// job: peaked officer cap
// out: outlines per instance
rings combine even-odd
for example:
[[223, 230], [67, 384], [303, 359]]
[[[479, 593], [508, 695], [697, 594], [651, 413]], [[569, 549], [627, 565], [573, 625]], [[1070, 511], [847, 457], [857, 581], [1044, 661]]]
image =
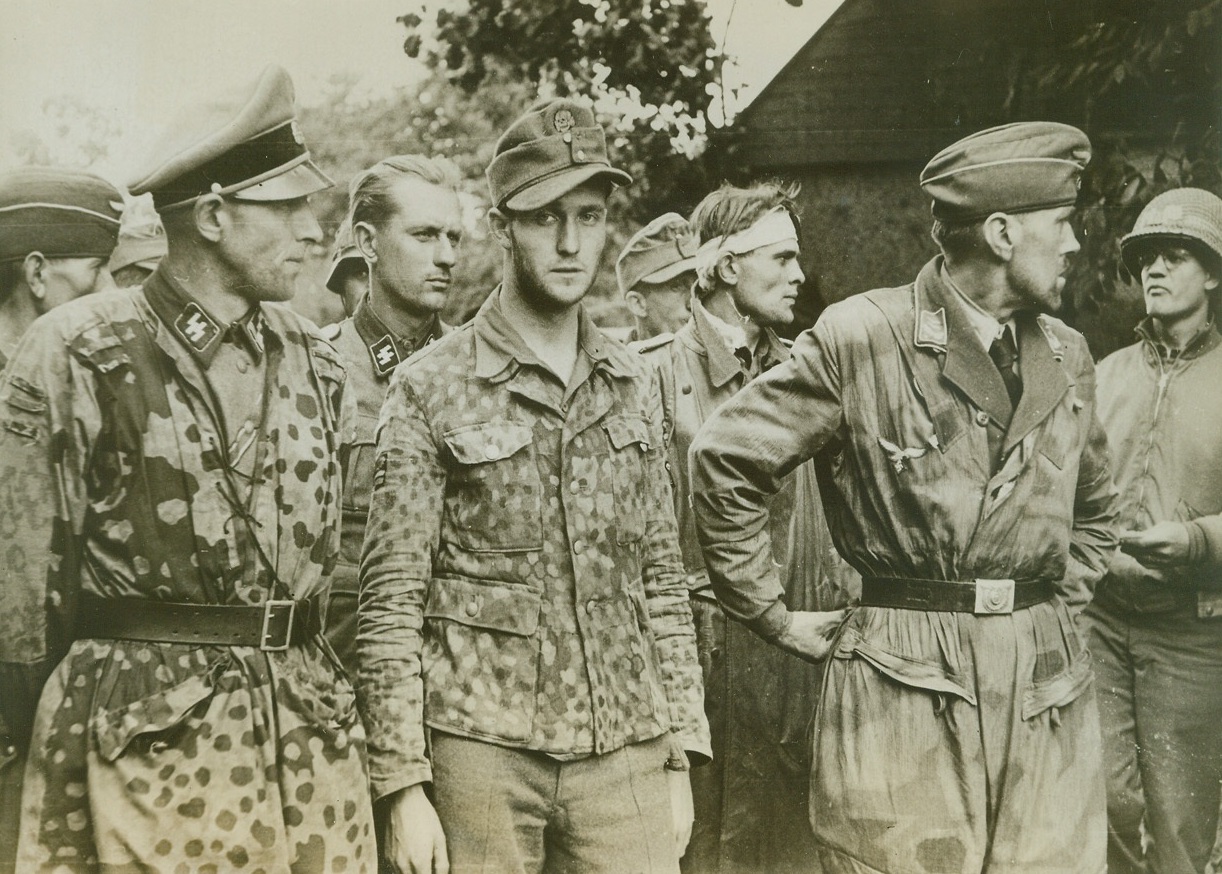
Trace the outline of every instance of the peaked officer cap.
[[268, 66], [255, 82], [224, 97], [193, 109], [170, 128], [171, 133], [160, 143], [148, 165], [149, 169], [128, 187], [133, 195], [151, 192], [158, 210], [183, 205], [208, 192], [248, 201], [275, 201], [299, 198], [329, 188], [333, 183], [312, 161], [294, 117], [294, 91], [290, 77], [283, 67]]

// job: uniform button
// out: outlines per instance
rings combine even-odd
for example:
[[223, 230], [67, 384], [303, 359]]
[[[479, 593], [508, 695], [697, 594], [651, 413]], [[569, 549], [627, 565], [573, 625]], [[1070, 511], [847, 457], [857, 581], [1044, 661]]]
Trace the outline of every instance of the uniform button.
[[580, 491], [580, 485], [579, 481], [575, 480], [571, 482], [570, 487], [571, 492], [575, 494]]
[[982, 427], [986, 427], [989, 422], [989, 416], [984, 410], [978, 410], [975, 415], [976, 424]]
[[587, 601], [585, 607], [587, 612], [592, 614], [596, 611], [597, 607], [597, 600], [592, 599]]
[[1212, 605], [1208, 605], [1203, 608], [1203, 612], [1205, 616], [1210, 616], [1214, 615], [1214, 608]]
[[498, 457], [500, 450], [496, 444], [488, 444], [485, 450], [485, 457], [488, 459], [494, 459]]
[[244, 360], [239, 360], [237, 364], [238, 370], [242, 373], [247, 373], [249, 369], [249, 364]]
[[471, 600], [466, 603], [465, 611], [468, 616], [473, 617], [479, 613], [480, 608], [478, 603], [474, 600]]
[[585, 160], [586, 154], [581, 148], [576, 151], [576, 158], [579, 160]]
[[583, 541], [579, 540], [575, 540], [572, 544], [572, 549], [573, 553], [579, 555], [585, 551], [585, 545]]
[[681, 387], [681, 393], [685, 395], [691, 394], [692, 390], [692, 385], [686, 384]]

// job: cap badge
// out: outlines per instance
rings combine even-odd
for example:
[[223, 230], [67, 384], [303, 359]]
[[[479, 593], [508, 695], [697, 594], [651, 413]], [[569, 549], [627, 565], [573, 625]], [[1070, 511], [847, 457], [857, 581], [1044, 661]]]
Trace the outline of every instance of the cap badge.
[[175, 321], [175, 327], [183, 338], [197, 351], [204, 351], [220, 333], [219, 327], [215, 322], [205, 311], [194, 302], [189, 302]]
[[557, 132], [561, 134], [567, 134], [575, 125], [575, 120], [570, 110], [566, 109], [562, 109], [556, 112], [553, 121], [554, 126]]
[[384, 375], [390, 372], [401, 361], [390, 334], [388, 334], [368, 346], [376, 369], [379, 375]]
[[302, 134], [298, 123], [296, 119], [290, 121], [290, 129], [296, 144], [304, 146], [304, 138]]

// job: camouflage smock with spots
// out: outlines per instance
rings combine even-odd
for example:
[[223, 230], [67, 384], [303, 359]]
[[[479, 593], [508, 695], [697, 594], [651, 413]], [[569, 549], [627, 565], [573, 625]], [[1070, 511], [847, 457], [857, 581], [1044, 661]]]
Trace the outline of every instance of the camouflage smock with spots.
[[425, 727], [566, 759], [609, 752], [672, 732], [674, 741], [702, 761], [710, 751], [693, 626], [682, 569], [662, 442], [660, 391], [640, 357], [604, 336], [582, 312], [578, 361], [568, 391], [528, 348], [502, 313], [495, 290], [473, 321], [427, 347], [395, 371], [379, 427], [373, 496], [361, 567], [357, 685], [369, 738], [371, 780], [376, 798], [432, 778], [425, 752]]
[[256, 648], [70, 639], [77, 594], [208, 604], [260, 604], [273, 589], [271, 567], [295, 599], [321, 593], [338, 546], [341, 440], [352, 419], [340, 361], [313, 326], [281, 307], [265, 304], [249, 323], [264, 352], [266, 410], [258, 468], [243, 489], [250, 523], [241, 520], [225, 497], [227, 442], [209, 374], [164, 313], [193, 306], [182, 290], [157, 273], [144, 287], [90, 296], [56, 309], [33, 325], [0, 382], [0, 523], [6, 552], [0, 594], [0, 675], [5, 719], [28, 723], [31, 697], [21, 694], [50, 673], [35, 715], [23, 808], [20, 870], [361, 871], [375, 868], [363, 736], [350, 686], [318, 647], [308, 643], [277, 654]]

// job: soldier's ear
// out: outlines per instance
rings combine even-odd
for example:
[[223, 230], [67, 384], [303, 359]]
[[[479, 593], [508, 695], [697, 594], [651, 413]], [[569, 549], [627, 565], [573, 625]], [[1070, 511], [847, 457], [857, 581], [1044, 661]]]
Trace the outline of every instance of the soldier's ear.
[[1014, 217], [1004, 213], [996, 212], [989, 215], [984, 221], [982, 227], [982, 236], [987, 246], [1000, 261], [1008, 263], [1013, 257], [1015, 244], [1021, 236], [1022, 229]]
[[356, 246], [367, 263], [376, 263], [377, 259], [376, 246], [376, 228], [366, 222], [359, 222], [353, 226], [353, 236]]
[[634, 289], [625, 292], [625, 303], [632, 315], [638, 318], [646, 318], [648, 314], [647, 304], [643, 295]]
[[715, 269], [718, 277], [722, 283], [732, 286], [737, 286], [739, 277], [740, 268], [736, 258], [730, 253], [721, 254]]
[[214, 243], [220, 240], [228, 226], [232, 224], [226, 212], [224, 199], [220, 195], [212, 194], [206, 194], [199, 197], [192, 206], [192, 216], [196, 231], [203, 238]]
[[509, 228], [510, 218], [498, 208], [494, 207], [488, 210], [487, 216], [490, 229], [497, 241], [504, 249], [509, 250], [512, 246], [512, 239]]
[[28, 254], [22, 262], [22, 276], [25, 283], [30, 289], [34, 298], [38, 300], [44, 299], [46, 294], [46, 273], [48, 266], [48, 260], [41, 252], [35, 251]]

